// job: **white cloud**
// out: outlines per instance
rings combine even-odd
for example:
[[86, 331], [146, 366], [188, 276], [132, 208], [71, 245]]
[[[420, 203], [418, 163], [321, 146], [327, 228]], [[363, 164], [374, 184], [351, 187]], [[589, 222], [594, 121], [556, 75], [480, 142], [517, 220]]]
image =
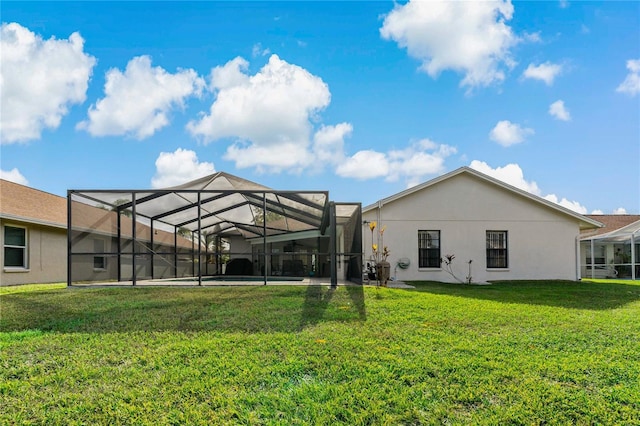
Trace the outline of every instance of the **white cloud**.
[[104, 91], [106, 96], [90, 107], [88, 111], [89, 120], [78, 123], [77, 128], [87, 130], [92, 136], [121, 135], [129, 135], [141, 140], [150, 136], [170, 123], [169, 113], [176, 108], [182, 108], [186, 97], [199, 94], [205, 82], [192, 70], [180, 70], [172, 75], [160, 67], [151, 67], [151, 58], [147, 56], [139, 56], [130, 60], [124, 73], [114, 68], [107, 71]]
[[28, 181], [20, 172], [17, 168], [14, 168], [10, 170], [0, 170], [0, 178], [9, 181], [17, 183], [23, 185], [28, 185]]
[[623, 207], [617, 207], [613, 212], [614, 215], [624, 215], [628, 214], [625, 208]]
[[456, 148], [443, 144], [438, 144], [428, 139], [422, 139], [401, 150], [394, 150], [384, 153], [368, 150], [360, 151], [344, 160], [336, 169], [336, 174], [343, 177], [349, 177], [361, 180], [383, 177], [389, 181], [395, 181], [404, 178], [409, 186], [414, 185], [422, 180], [426, 176], [441, 173], [445, 170], [444, 162], [447, 157], [457, 152]]
[[353, 130], [352, 124], [347, 123], [341, 123], [334, 126], [323, 126], [314, 134], [313, 141], [313, 151], [315, 155], [315, 164], [339, 164], [343, 161], [345, 156], [344, 149], [344, 139], [350, 136]]
[[384, 153], [368, 150], [362, 150], [347, 159], [336, 168], [336, 174], [342, 177], [354, 178], [360, 180], [364, 180], [386, 176], [389, 172], [389, 163], [387, 158]]
[[83, 51], [84, 40], [77, 32], [70, 35], [68, 39], [59, 39], [51, 38], [46, 40], [15, 22], [1, 25], [0, 46], [0, 99], [3, 108], [0, 117], [1, 144], [7, 144], [39, 139], [44, 128], [55, 129], [60, 125], [62, 117], [68, 113], [68, 106], [84, 102], [88, 85], [96, 59]]
[[624, 81], [617, 87], [616, 91], [621, 93], [625, 93], [631, 96], [634, 96], [640, 93], [640, 58], [635, 60], [628, 60], [626, 66], [629, 71]]
[[263, 48], [261, 44], [262, 43], [257, 43], [253, 46], [252, 51], [252, 55], [253, 57], [266, 56], [270, 54], [271, 52], [269, 48]]
[[558, 100], [551, 104], [548, 111], [550, 115], [551, 115], [557, 119], [563, 121], [570, 121], [571, 117], [569, 112], [566, 108], [563, 100]]
[[[238, 168], [254, 167], [259, 170], [280, 171], [285, 169], [299, 171], [313, 163], [312, 136], [319, 112], [329, 105], [331, 97], [328, 87], [322, 80], [301, 67], [288, 63], [273, 54], [266, 65], [253, 76], [246, 75], [247, 63], [241, 57], [213, 70], [211, 86], [216, 90], [216, 98], [207, 114], [203, 114], [200, 119], [189, 122], [187, 128], [192, 135], [201, 138], [204, 143], [225, 138], [231, 138], [235, 141], [227, 150], [225, 158], [235, 162]], [[331, 130], [346, 136], [352, 131], [349, 123], [342, 123]], [[319, 141], [315, 146], [322, 155], [323, 132], [330, 132], [328, 128], [319, 130]]]
[[550, 194], [543, 197], [545, 199], [554, 203], [581, 214], [587, 214], [587, 208], [576, 201], [571, 201], [564, 198], [560, 199], [554, 194]]
[[578, 213], [583, 214], [587, 214], [587, 209], [577, 201], [571, 201], [564, 198], [560, 199], [554, 194], [542, 195], [542, 192], [535, 181], [527, 181], [524, 177], [524, 173], [518, 164], [512, 163], [502, 167], [493, 168], [486, 163], [477, 160], [473, 160], [470, 165], [471, 168], [520, 189], [562, 206]]
[[199, 162], [195, 151], [179, 148], [174, 152], [161, 152], [155, 162], [156, 168], [156, 173], [152, 179], [152, 188], [163, 188], [175, 186], [209, 175], [215, 172], [214, 164], [207, 162]]
[[513, 123], [507, 120], [503, 120], [498, 122], [494, 128], [490, 131], [489, 135], [490, 139], [501, 145], [506, 147], [523, 142], [526, 137], [535, 133], [533, 129], [529, 128], [524, 128], [518, 124]]
[[248, 68], [249, 63], [241, 57], [237, 57], [222, 66], [217, 66], [211, 70], [211, 77], [210, 88], [214, 90], [220, 90], [232, 88], [236, 86], [246, 85], [249, 81], [249, 77], [244, 73]]
[[523, 73], [523, 77], [526, 78], [535, 79], [543, 81], [549, 86], [553, 84], [554, 80], [563, 70], [562, 65], [556, 64], [549, 62], [545, 62], [545, 63], [538, 65], [529, 64], [527, 68]]
[[459, 85], [471, 88], [488, 85], [504, 80], [504, 66], [511, 68], [515, 65], [508, 50], [520, 40], [506, 23], [512, 18], [514, 8], [509, 0], [501, 0], [474, 2], [443, 1], [435, 2], [419, 1], [410, 1], [403, 5], [397, 4], [385, 18], [379, 34], [385, 39], [395, 41], [402, 48], [407, 48], [408, 54], [421, 61], [421, 69], [434, 78], [442, 71], [449, 69], [463, 73], [464, 77]]
[[602, 210], [598, 209], [594, 210], [589, 214], [596, 215], [602, 215], [605, 213]]
[[539, 196], [541, 193], [540, 189], [535, 181], [529, 181], [525, 180], [523, 171], [518, 164], [512, 163], [502, 167], [493, 168], [486, 163], [478, 160], [474, 160], [470, 163], [470, 167], [473, 169], [502, 181], [520, 189]]
[[540, 43], [543, 41], [541, 36], [541, 32], [540, 31], [532, 33], [524, 32], [522, 36], [524, 40], [528, 42], [535, 43]]

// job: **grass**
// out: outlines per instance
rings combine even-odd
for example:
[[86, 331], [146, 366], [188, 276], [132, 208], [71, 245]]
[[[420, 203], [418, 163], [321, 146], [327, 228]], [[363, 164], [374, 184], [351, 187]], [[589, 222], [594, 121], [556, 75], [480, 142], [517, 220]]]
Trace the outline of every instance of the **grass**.
[[250, 287], [82, 288], [27, 286], [0, 293], [0, 424], [528, 424], [640, 424], [640, 282], [619, 283], [575, 282], [501, 282], [487, 287], [421, 282], [412, 290], [344, 286], [332, 291], [324, 287], [282, 286]]

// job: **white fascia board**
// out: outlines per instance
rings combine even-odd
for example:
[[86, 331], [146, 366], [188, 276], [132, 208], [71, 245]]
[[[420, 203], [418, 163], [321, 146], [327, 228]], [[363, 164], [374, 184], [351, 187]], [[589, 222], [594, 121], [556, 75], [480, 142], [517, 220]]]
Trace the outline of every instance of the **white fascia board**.
[[62, 224], [38, 219], [31, 218], [19, 216], [4, 213], [0, 213], [0, 219], [8, 221], [13, 221], [20, 222], [37, 225], [44, 226], [61, 229], [67, 229], [66, 224]]

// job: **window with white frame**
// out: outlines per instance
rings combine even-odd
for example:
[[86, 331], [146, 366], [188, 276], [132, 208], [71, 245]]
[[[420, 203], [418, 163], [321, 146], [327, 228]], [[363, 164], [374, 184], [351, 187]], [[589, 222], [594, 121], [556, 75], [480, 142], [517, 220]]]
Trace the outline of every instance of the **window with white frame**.
[[4, 225], [4, 267], [9, 268], [28, 268], [27, 243], [27, 228]]
[[441, 263], [440, 261], [441, 257], [440, 250], [440, 230], [418, 230], [418, 250], [419, 260], [418, 264], [419, 268], [439, 268]]
[[508, 268], [508, 235], [507, 231], [486, 231], [486, 262], [487, 268]]
[[95, 254], [93, 258], [93, 265], [94, 269], [99, 270], [105, 270], [107, 267], [106, 262], [107, 264], [107, 258], [103, 255], [105, 248], [105, 244], [104, 240], [100, 239], [94, 239], [94, 252]]

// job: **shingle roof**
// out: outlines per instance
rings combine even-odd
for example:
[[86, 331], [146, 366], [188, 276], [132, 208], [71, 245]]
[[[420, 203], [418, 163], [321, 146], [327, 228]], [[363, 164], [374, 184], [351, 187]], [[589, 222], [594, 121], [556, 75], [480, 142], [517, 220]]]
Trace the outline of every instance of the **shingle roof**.
[[609, 233], [629, 225], [640, 220], [640, 215], [585, 215], [588, 217], [603, 223], [604, 227], [593, 230], [587, 230], [581, 233], [580, 237], [582, 238], [595, 236]]
[[[52, 226], [67, 229], [67, 199], [63, 197], [5, 180], [0, 179], [0, 217], [15, 220]], [[84, 229], [91, 229], [95, 231], [108, 233], [115, 235], [117, 231], [115, 219], [111, 220], [105, 220], [110, 213], [115, 217], [115, 212], [110, 212], [80, 203], [73, 202], [74, 216], [77, 220], [76, 225]], [[154, 239], [156, 243], [173, 244], [173, 234], [160, 230], [156, 234]], [[122, 217], [123, 236], [129, 236], [131, 228], [131, 219], [127, 217]], [[191, 247], [191, 241], [180, 236], [178, 236], [178, 245], [182, 247]], [[148, 226], [141, 224], [140, 228], [141, 236], [148, 232]], [[142, 241], [146, 239], [139, 236]]]
[[0, 179], [0, 216], [4, 218], [16, 219], [36, 223], [51, 225], [66, 228], [67, 224], [67, 203], [66, 198], [62, 197], [29, 187], [5, 180]]

